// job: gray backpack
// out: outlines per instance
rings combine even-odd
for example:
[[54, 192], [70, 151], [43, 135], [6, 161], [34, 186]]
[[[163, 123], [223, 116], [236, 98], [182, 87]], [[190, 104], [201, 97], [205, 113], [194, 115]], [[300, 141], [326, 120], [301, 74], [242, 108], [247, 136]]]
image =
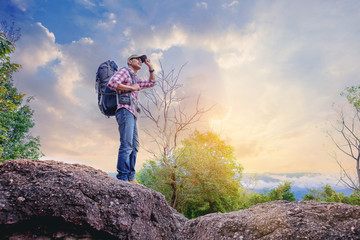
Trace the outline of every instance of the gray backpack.
[[[113, 61], [108, 60], [100, 65], [96, 73], [96, 80], [95, 87], [97, 91], [98, 95], [98, 105], [100, 110], [104, 115], [109, 117], [114, 116], [117, 109], [118, 104], [126, 104], [130, 105], [132, 104], [130, 92], [120, 94], [116, 91], [112, 90], [108, 87], [108, 83], [112, 76], [117, 72], [118, 68], [117, 64]], [[129, 70], [129, 73], [132, 78], [132, 83], [135, 84], [135, 80], [133, 76]]]

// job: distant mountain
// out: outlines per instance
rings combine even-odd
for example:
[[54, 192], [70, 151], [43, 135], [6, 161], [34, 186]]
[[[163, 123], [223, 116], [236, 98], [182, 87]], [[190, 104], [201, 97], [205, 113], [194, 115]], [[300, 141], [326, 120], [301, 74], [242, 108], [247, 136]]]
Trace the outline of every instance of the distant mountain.
[[268, 191], [273, 188], [276, 188], [280, 183], [281, 185], [284, 181], [288, 181], [292, 183], [292, 191], [294, 192], [296, 200], [301, 200], [303, 196], [307, 193], [309, 193], [312, 188], [318, 190], [328, 184], [337, 192], [339, 193], [341, 192], [348, 196], [353, 192], [351, 190], [343, 186], [339, 183], [337, 175], [316, 173], [265, 173], [261, 174], [249, 173], [244, 173], [243, 177], [243, 181], [244, 186], [255, 192], [260, 193]]
[[[303, 196], [307, 193], [309, 193], [311, 189], [315, 189], [319, 190], [323, 187], [328, 184], [338, 193], [342, 192], [348, 197], [353, 191], [343, 186], [339, 183], [337, 175], [316, 173], [304, 173], [264, 173], [260, 174], [254, 173], [243, 173], [242, 183], [245, 187], [257, 193], [261, 193], [269, 191], [285, 181], [288, 181], [292, 183], [292, 192], [294, 192], [296, 200], [301, 200]], [[112, 177], [116, 178], [116, 173], [107, 173]]]

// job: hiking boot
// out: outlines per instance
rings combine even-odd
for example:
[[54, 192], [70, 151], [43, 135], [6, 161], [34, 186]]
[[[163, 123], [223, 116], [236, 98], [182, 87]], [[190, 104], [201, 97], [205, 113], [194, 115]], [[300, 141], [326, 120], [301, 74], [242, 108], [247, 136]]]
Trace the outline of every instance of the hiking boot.
[[130, 183], [135, 184], [139, 184], [137, 180], [136, 179], [132, 179], [134, 180], [129, 181]]

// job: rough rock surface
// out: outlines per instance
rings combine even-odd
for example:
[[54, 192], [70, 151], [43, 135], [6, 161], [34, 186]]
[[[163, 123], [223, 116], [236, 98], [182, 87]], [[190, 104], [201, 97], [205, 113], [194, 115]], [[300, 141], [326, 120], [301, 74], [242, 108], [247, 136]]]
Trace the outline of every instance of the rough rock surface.
[[327, 240], [338, 239], [360, 239], [360, 207], [337, 203], [323, 203], [311, 201], [290, 202], [278, 201], [255, 205], [249, 209], [223, 214], [210, 214], [192, 220], [188, 220], [171, 208], [162, 195], [141, 185], [123, 182], [109, 176], [104, 172], [82, 165], [74, 165], [53, 161], [19, 160], [11, 160], [0, 164], [0, 239], [111, 239], [179, 239], [183, 240], [260, 239], [310, 239], [314, 240], [321, 239]]
[[360, 239], [360, 207], [337, 203], [327, 203], [311, 201], [290, 202], [284, 201], [276, 201], [262, 204], [258, 204], [246, 210], [222, 214], [211, 214], [187, 221], [182, 231], [182, 235], [183, 239], [221, 240], [230, 239], [275, 239], [308, 239], [315, 240], [322, 239], [326, 240], [339, 239]]
[[104, 172], [85, 166], [76, 164], [72, 165], [54, 161], [23, 160], [8, 160], [0, 165], [0, 239], [176, 239], [178, 231], [187, 219], [169, 207], [163, 195], [141, 185], [123, 182], [109, 176]]

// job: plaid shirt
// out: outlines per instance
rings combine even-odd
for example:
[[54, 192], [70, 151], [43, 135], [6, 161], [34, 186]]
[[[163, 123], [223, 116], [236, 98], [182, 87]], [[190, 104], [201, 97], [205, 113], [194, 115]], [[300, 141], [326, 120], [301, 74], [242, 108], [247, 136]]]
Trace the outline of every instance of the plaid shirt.
[[[126, 68], [124, 67], [117, 71], [111, 78], [108, 83], [108, 87], [113, 90], [117, 90], [116, 89], [119, 85], [120, 84], [131, 86], [133, 84], [131, 76], [129, 72], [129, 70], [134, 77], [135, 82], [139, 85], [140, 89], [140, 90], [146, 88], [153, 87], [155, 84], [155, 79], [153, 82], [151, 79], [145, 80], [139, 80], [136, 75], [134, 71], [130, 68]], [[129, 105], [125, 104], [119, 104], [117, 108], [117, 110], [121, 108], [125, 108], [128, 110], [137, 118], [138, 114], [136, 110], [136, 106], [138, 105], [138, 92], [140, 91], [132, 91], [131, 94], [134, 104]], [[119, 95], [120, 94], [127, 92], [128, 91], [118, 91]]]

